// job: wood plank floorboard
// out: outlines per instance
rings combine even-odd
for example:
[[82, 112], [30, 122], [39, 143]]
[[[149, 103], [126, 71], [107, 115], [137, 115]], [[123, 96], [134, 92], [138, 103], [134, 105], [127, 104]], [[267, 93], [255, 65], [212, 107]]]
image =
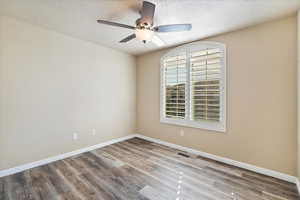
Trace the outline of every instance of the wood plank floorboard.
[[0, 178], [0, 200], [300, 200], [296, 185], [285, 181], [263, 175], [186, 152], [138, 138], [134, 138], [62, 160], [16, 174]]

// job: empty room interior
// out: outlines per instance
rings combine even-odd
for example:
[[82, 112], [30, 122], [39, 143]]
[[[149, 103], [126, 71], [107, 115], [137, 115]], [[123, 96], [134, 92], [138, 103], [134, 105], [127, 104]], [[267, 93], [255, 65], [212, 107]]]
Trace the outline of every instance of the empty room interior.
[[300, 0], [0, 0], [0, 200], [300, 200]]

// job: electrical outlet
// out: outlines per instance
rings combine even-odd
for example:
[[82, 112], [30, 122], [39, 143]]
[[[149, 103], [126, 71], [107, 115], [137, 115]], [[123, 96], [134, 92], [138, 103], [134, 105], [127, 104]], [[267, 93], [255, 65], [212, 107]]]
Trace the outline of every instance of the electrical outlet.
[[78, 138], [78, 134], [77, 133], [73, 133], [73, 140], [77, 140]]
[[96, 135], [96, 129], [92, 129], [92, 135]]
[[184, 130], [181, 129], [180, 132], [180, 136], [184, 136], [185, 134]]

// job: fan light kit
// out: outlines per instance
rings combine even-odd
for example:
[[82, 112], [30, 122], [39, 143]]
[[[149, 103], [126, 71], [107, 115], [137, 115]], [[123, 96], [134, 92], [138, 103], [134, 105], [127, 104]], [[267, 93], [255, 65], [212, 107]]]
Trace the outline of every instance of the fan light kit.
[[175, 24], [167, 25], [153, 26], [153, 21], [155, 10], [155, 4], [152, 3], [147, 1], [143, 1], [143, 5], [141, 10], [140, 12], [141, 18], [137, 19], [136, 22], [136, 27], [132, 26], [104, 20], [97, 20], [98, 23], [103, 24], [120, 27], [133, 30], [136, 32], [121, 40], [120, 43], [125, 43], [135, 38], [145, 43], [149, 41], [153, 42], [159, 46], [161, 46], [163, 43], [160, 38], [155, 35], [155, 33], [177, 32], [182, 31], [187, 31], [191, 30], [192, 26], [191, 24]]
[[141, 41], [151, 41], [152, 37], [153, 37], [154, 33], [152, 30], [146, 29], [136, 29], [135, 32], [136, 38]]

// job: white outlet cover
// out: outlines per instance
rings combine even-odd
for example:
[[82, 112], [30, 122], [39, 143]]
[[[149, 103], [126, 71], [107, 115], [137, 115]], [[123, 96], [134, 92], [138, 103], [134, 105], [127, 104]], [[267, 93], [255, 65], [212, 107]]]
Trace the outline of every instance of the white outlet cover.
[[184, 136], [185, 135], [184, 130], [180, 130], [180, 136]]
[[92, 135], [96, 135], [96, 129], [92, 129]]
[[78, 138], [78, 134], [77, 133], [73, 133], [73, 140], [77, 140]]

